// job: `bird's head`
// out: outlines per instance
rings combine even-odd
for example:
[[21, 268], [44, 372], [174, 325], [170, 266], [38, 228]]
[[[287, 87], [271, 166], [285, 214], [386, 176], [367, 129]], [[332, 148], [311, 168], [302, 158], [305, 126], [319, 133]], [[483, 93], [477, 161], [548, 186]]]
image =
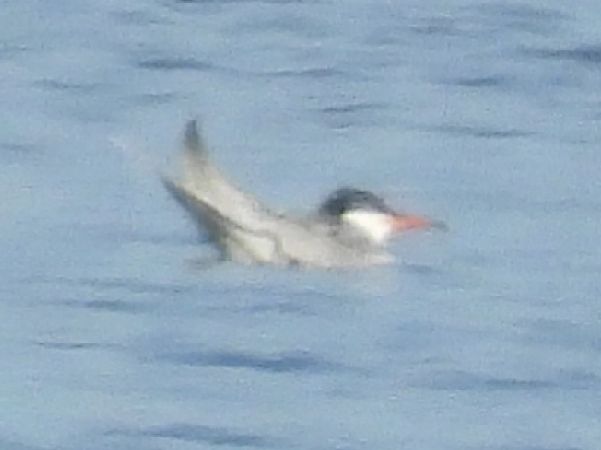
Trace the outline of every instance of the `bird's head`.
[[371, 192], [347, 187], [339, 189], [326, 198], [320, 207], [319, 214], [324, 217], [341, 225], [350, 227], [356, 232], [365, 237], [374, 244], [381, 245], [393, 236], [406, 231], [416, 229], [424, 229], [432, 227], [435, 223], [427, 218], [415, 215], [396, 212], [379, 197]]

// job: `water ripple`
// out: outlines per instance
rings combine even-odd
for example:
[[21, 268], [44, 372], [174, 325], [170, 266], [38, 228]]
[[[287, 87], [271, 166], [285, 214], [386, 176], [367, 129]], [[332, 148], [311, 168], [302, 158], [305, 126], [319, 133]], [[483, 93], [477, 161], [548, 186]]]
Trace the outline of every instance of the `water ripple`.
[[75, 350], [112, 350], [122, 347], [115, 344], [106, 343], [90, 342], [49, 342], [41, 341], [35, 343], [40, 347], [56, 350], [62, 350], [66, 351]]
[[601, 45], [585, 45], [572, 48], [556, 49], [525, 49], [524, 54], [542, 59], [557, 60], [564, 60], [573, 61], [585, 64], [597, 64], [601, 63]]
[[272, 448], [276, 447], [276, 440], [255, 434], [243, 433], [226, 428], [192, 424], [179, 423], [170, 425], [151, 427], [145, 429], [135, 430], [113, 430], [104, 434], [110, 435], [143, 436], [157, 438], [167, 438], [190, 442], [203, 443], [218, 446], [224, 445], [238, 447], [253, 447]]
[[29, 50], [28, 46], [22, 45], [13, 45], [4, 43], [0, 43], [0, 59], [5, 59], [9, 60], [16, 56]]
[[27, 445], [22, 444], [14, 441], [5, 440], [5, 439], [0, 437], [0, 448], [3, 450], [40, 450], [43, 448], [41, 447], [35, 447]]
[[468, 136], [487, 139], [489, 138], [496, 139], [521, 138], [531, 136], [535, 134], [534, 132], [517, 129], [512, 129], [502, 130], [498, 129], [475, 126], [445, 125], [439, 125], [441, 126], [424, 127], [423, 130], [457, 135]]
[[453, 80], [448, 81], [447, 84], [460, 86], [463, 87], [467, 87], [482, 88], [503, 86], [508, 84], [508, 80], [502, 76], [497, 75], [495, 76], [471, 77], [458, 78]]
[[190, 366], [209, 367], [243, 368], [276, 373], [290, 373], [295, 372], [318, 373], [340, 370], [342, 366], [326, 361], [307, 352], [294, 352], [264, 355], [238, 351], [189, 351], [187, 352], [175, 352], [161, 355], [157, 358], [177, 364]]
[[91, 93], [99, 90], [104, 86], [99, 83], [79, 83], [53, 79], [43, 79], [34, 83], [35, 86], [48, 91], [70, 91], [81, 94], [84, 93]]
[[359, 112], [368, 110], [367, 111], [379, 109], [383, 109], [384, 105], [380, 103], [360, 102], [362, 103], [352, 103], [335, 106], [321, 108], [320, 111], [326, 114], [347, 114]]
[[[113, 289], [126, 291], [130, 293], [141, 294], [178, 294], [186, 292], [191, 292], [196, 289], [195, 286], [171, 283], [156, 283], [148, 281], [143, 281], [131, 278], [88, 278], [70, 279], [61, 277], [52, 280], [48, 280], [49, 283], [57, 283], [69, 286], [85, 286], [105, 290]], [[36, 280], [39, 282], [43, 282], [47, 280]]]
[[85, 308], [94, 310], [115, 312], [122, 313], [138, 313], [151, 311], [153, 309], [153, 305], [147, 302], [143, 303], [137, 303], [129, 301], [117, 300], [90, 300], [86, 301], [74, 300], [61, 301], [60, 304], [70, 307], [74, 307]]
[[215, 69], [214, 65], [210, 63], [191, 58], [154, 58], [152, 59], [148, 59], [137, 62], [137, 66], [144, 69], [167, 71], [209, 71]]
[[458, 370], [452, 370], [432, 374], [432, 378], [428, 381], [420, 381], [414, 384], [416, 386], [436, 390], [458, 390], [462, 391], [477, 390], [495, 390], [506, 391], [523, 390], [530, 391], [535, 390], [558, 389], [588, 390], [599, 386], [601, 380], [596, 375], [587, 372], [573, 371], [560, 371], [556, 376], [544, 379], [535, 379], [515, 377], [499, 377]]
[[332, 67], [315, 67], [317, 68], [297, 69], [287, 69], [268, 72], [262, 74], [266, 76], [300, 78], [334, 78], [347, 75], [342, 71]]

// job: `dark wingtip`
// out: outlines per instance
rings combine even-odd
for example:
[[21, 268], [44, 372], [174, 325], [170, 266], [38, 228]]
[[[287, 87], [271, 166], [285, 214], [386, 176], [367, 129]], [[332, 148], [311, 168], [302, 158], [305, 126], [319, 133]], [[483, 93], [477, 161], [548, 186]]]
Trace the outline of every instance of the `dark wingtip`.
[[197, 121], [193, 119], [187, 122], [185, 128], [185, 143], [186, 147], [190, 149], [194, 149], [199, 147], [199, 134], [198, 132]]
[[164, 175], [160, 178], [162, 185], [168, 190], [168, 191], [172, 193], [175, 189], [175, 183], [168, 177]]
[[161, 176], [161, 181], [163, 185], [170, 194], [177, 200], [181, 202], [183, 199], [182, 190], [178, 187], [174, 181], [169, 178], [165, 176]]

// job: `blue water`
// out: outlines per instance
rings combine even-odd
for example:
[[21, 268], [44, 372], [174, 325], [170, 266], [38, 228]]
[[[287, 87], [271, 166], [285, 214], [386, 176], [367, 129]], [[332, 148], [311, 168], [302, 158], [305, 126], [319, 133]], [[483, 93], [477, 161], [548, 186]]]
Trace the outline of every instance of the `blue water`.
[[[601, 220], [601, 4], [591, 1], [285, 1], [65, 0], [60, 2], [4, 0], [0, 2], [0, 280], [0, 449], [5, 450], [312, 449], [589, 450], [601, 449], [601, 265], [599, 224]], [[175, 154], [184, 121], [201, 117], [216, 161], [242, 185], [276, 207], [308, 212], [330, 189], [342, 184], [373, 189], [397, 207], [446, 220], [450, 232], [406, 236], [393, 247], [400, 261], [390, 267], [358, 271], [324, 272], [203, 264], [213, 252], [161, 186], [155, 172]]]

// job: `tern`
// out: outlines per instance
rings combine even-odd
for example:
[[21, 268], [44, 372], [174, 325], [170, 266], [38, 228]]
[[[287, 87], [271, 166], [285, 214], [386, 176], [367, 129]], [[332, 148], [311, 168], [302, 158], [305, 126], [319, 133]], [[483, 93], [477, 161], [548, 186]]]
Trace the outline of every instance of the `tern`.
[[391, 237], [409, 230], [440, 227], [440, 223], [421, 216], [396, 212], [379, 197], [369, 191], [346, 187], [338, 189], [327, 197], [315, 213], [305, 217], [298, 217], [273, 211], [251, 195], [238, 188], [210, 161], [205, 141], [199, 134], [196, 120], [186, 123], [184, 138], [184, 149], [180, 160], [181, 172], [178, 176], [163, 176], [162, 180], [165, 187], [193, 218], [198, 226], [207, 233], [209, 238], [218, 248], [223, 259], [249, 264], [266, 264], [323, 268], [359, 267], [391, 263], [395, 259], [386, 249], [386, 244]]

